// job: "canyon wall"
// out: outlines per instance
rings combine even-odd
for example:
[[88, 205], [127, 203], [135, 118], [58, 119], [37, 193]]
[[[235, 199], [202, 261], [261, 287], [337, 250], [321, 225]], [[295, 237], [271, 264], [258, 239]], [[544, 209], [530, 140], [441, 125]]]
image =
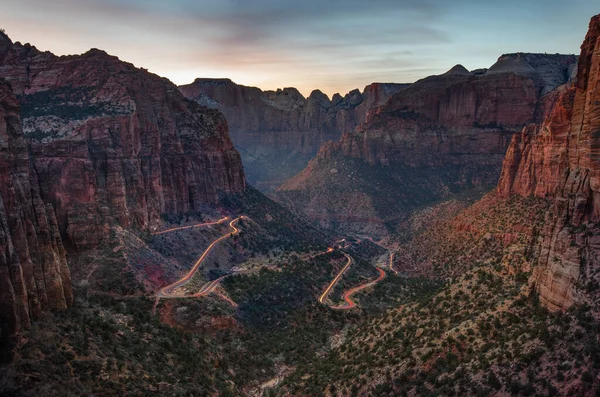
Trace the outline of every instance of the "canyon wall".
[[65, 309], [72, 301], [70, 274], [65, 252], [99, 247], [108, 240], [111, 226], [152, 230], [160, 225], [162, 214], [178, 214], [201, 211], [206, 205], [218, 204], [221, 195], [245, 192], [246, 184], [240, 157], [229, 137], [226, 120], [218, 110], [207, 108], [185, 98], [171, 82], [95, 49], [81, 55], [59, 57], [26, 44], [13, 43], [4, 33], [0, 33], [0, 241], [0, 320], [3, 337], [30, 325], [30, 319], [47, 309]]
[[[545, 103], [554, 99], [546, 94], [568, 81], [577, 61], [576, 56], [529, 54], [510, 54], [501, 56], [498, 62], [482, 75], [475, 74], [458, 65], [442, 75], [429, 77], [415, 83], [400, 93], [392, 96], [386, 104], [375, 111], [355, 131], [345, 134], [341, 140], [328, 146], [323, 152], [338, 151], [344, 155], [360, 159], [372, 165], [380, 164], [403, 163], [412, 166], [440, 164], [451, 162], [470, 162], [469, 156], [485, 155], [491, 161], [497, 162], [504, 154], [512, 135], [525, 125], [542, 119], [547, 108]], [[502, 73], [498, 69], [498, 64], [504, 65]], [[539, 70], [530, 65], [527, 60], [538, 66]], [[526, 72], [522, 72], [523, 65], [528, 65]]]
[[591, 19], [588, 35], [582, 45], [576, 82], [562, 92], [559, 101], [543, 123], [529, 126], [513, 138], [507, 154], [498, 188], [499, 194], [546, 197], [554, 203], [547, 217], [546, 226], [542, 233], [539, 260], [534, 276], [541, 302], [553, 310], [566, 309], [575, 303], [585, 301], [586, 292], [596, 291], [600, 281], [600, 229], [596, 226], [600, 219], [600, 15]]
[[183, 213], [198, 210], [207, 203], [216, 203], [221, 194], [242, 192], [245, 188], [245, 180], [240, 157], [229, 138], [226, 120], [218, 110], [208, 109], [186, 99], [171, 82], [124, 62], [99, 50], [91, 50], [83, 55], [58, 57], [48, 52], [41, 52], [29, 45], [14, 44], [3, 34], [0, 38], [0, 76], [9, 81], [20, 101], [24, 133], [29, 138], [32, 161], [39, 179], [41, 196], [56, 208], [59, 228], [70, 244], [81, 247], [96, 245], [106, 237], [111, 223], [116, 222], [124, 227], [155, 228], [162, 214]]
[[321, 91], [315, 90], [306, 99], [296, 88], [286, 88], [275, 91], [263, 91], [258, 88], [239, 85], [228, 79], [196, 79], [193, 83], [179, 87], [180, 91], [188, 98], [206, 106], [218, 109], [223, 112], [228, 122], [232, 139], [236, 147], [240, 152], [251, 183], [264, 190], [270, 190], [276, 187], [305, 167], [325, 142], [339, 139], [343, 132], [351, 131], [360, 123], [365, 121], [370, 111], [384, 104], [391, 95], [407, 88], [409, 84], [374, 83], [366, 87], [362, 93], [356, 89], [343, 97], [336, 93], [331, 100]]
[[[360, 219], [386, 226], [389, 232], [390, 225], [407, 216], [411, 209], [477, 188], [490, 189], [497, 183], [505, 153], [513, 135], [527, 125], [542, 120], [559, 98], [558, 87], [568, 82], [577, 64], [576, 55], [505, 54], [488, 70], [469, 71], [459, 64], [444, 74], [426, 78], [391, 96], [386, 103], [370, 113], [366, 120], [353, 131], [345, 133], [339, 141], [326, 143], [312, 162], [301, 172], [280, 187], [275, 196], [282, 202], [329, 226], [335, 226], [334, 221], [344, 223], [358, 231], [366, 227]], [[380, 226], [380, 233], [387, 233]]]
[[31, 317], [38, 316], [44, 309], [65, 309], [73, 300], [69, 272], [53, 206], [41, 198], [38, 176], [33, 168], [21, 127], [19, 112], [19, 104], [8, 83], [0, 78], [0, 322], [2, 334], [7, 335], [29, 326]]

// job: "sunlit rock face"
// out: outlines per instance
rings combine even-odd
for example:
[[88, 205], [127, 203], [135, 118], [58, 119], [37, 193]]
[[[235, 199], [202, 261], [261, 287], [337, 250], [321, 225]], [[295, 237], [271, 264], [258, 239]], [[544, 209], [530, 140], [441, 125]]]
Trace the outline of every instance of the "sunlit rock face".
[[359, 123], [364, 122], [371, 111], [384, 104], [391, 95], [407, 88], [409, 84], [394, 84], [374, 83], [366, 87], [362, 93], [357, 90], [352, 91], [344, 97], [336, 94], [331, 100], [319, 90], [315, 90], [306, 99], [296, 88], [286, 88], [275, 91], [263, 91], [258, 88], [239, 85], [228, 79], [196, 79], [192, 84], [180, 86], [180, 91], [188, 98], [194, 100], [203, 105], [221, 110], [227, 119], [232, 139], [241, 154], [248, 176], [249, 182], [264, 190], [272, 190], [300, 171], [317, 152], [326, 141], [339, 139], [344, 132], [352, 131]]
[[589, 30], [581, 49], [576, 83], [564, 90], [550, 114], [542, 124], [529, 126], [513, 138], [505, 162], [498, 188], [500, 193], [506, 195], [515, 194], [547, 197], [554, 201], [554, 207], [549, 214], [540, 249], [539, 265], [536, 271], [535, 278], [541, 301], [552, 310], [566, 309], [574, 303], [585, 299], [585, 286], [593, 285], [598, 282], [597, 270], [600, 265], [600, 231], [596, 225], [600, 219], [600, 15], [591, 19]]
[[3, 35], [0, 47], [0, 76], [8, 80], [20, 101], [24, 134], [29, 139], [32, 162], [38, 176], [40, 193], [43, 199], [51, 203], [56, 210], [59, 228], [70, 244], [80, 247], [96, 245], [106, 238], [110, 224], [115, 222], [125, 227], [152, 228], [159, 222], [161, 214], [183, 213], [196, 210], [206, 203], [216, 203], [221, 194], [242, 192], [245, 188], [245, 179], [240, 157], [229, 138], [226, 120], [218, 110], [206, 108], [186, 99], [171, 82], [120, 60], [99, 50], [91, 50], [83, 55], [58, 57], [48, 52], [41, 52], [29, 45], [13, 44]]
[[[430, 202], [440, 200], [473, 188], [492, 188], [498, 181], [504, 156], [512, 136], [528, 124], [541, 121], [559, 98], [558, 87], [568, 82], [577, 63], [577, 57], [567, 55], [521, 54], [502, 55], [498, 63], [490, 69], [470, 72], [461, 65], [457, 65], [444, 74], [426, 78], [391, 96], [387, 102], [370, 113], [366, 121], [353, 131], [345, 133], [341, 139], [324, 145], [315, 159], [300, 173], [280, 187], [276, 195], [279, 200], [330, 226], [339, 221], [356, 231], [366, 228], [366, 223], [388, 225], [406, 217], [412, 209]], [[379, 226], [379, 234], [385, 233], [384, 226]]]

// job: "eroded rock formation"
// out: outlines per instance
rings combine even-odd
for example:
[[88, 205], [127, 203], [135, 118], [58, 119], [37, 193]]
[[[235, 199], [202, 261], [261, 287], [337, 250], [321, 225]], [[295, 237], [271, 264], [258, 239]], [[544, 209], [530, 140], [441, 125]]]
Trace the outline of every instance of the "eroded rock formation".
[[0, 322], [2, 334], [9, 334], [29, 326], [31, 317], [39, 315], [44, 309], [65, 309], [73, 300], [69, 272], [53, 206], [41, 198], [38, 177], [31, 164], [27, 144], [22, 132], [19, 114], [19, 104], [8, 83], [0, 78]]
[[[501, 59], [519, 59], [518, 68], [512, 62], [503, 62], [503, 70], [495, 66], [487, 71], [470, 72], [458, 64], [443, 75], [428, 77], [395, 94], [382, 106], [376, 109], [355, 131], [346, 133], [339, 141], [325, 144], [315, 159], [300, 173], [281, 186], [277, 194], [278, 199], [314, 218], [354, 223], [351, 217], [377, 220], [382, 223], [404, 218], [411, 209], [430, 201], [443, 199], [452, 194], [478, 187], [491, 187], [497, 182], [505, 152], [513, 134], [532, 122], [541, 121], [558, 97], [554, 90], [546, 93], [550, 89], [567, 82], [578, 57], [565, 55], [516, 54], [502, 56]], [[361, 204], [349, 213], [341, 203], [348, 203], [349, 197], [353, 202]], [[384, 203], [381, 199], [381, 194], [389, 194]]]
[[564, 91], [548, 118], [542, 124], [529, 126], [513, 138], [505, 162], [498, 188], [499, 192], [504, 195], [517, 194], [525, 196], [531, 195], [550, 198], [555, 204], [548, 215], [540, 250], [539, 263], [535, 273], [535, 279], [541, 301], [552, 310], [565, 309], [584, 298], [586, 290], [593, 290], [598, 286], [600, 262], [600, 231], [596, 225], [600, 219], [600, 15], [591, 19], [589, 31], [581, 48], [576, 84]]
[[70, 274], [64, 250], [97, 247], [107, 240], [112, 226], [153, 230], [161, 221], [161, 215], [194, 212], [219, 201], [221, 194], [244, 192], [246, 184], [240, 157], [229, 138], [226, 120], [218, 110], [205, 108], [185, 98], [173, 83], [98, 50], [93, 50], [81, 55], [59, 57], [26, 44], [14, 43], [4, 34], [0, 33], [0, 236], [0, 319], [3, 337], [29, 325], [30, 319], [46, 309], [65, 309], [72, 301]]
[[336, 95], [330, 100], [325, 94], [318, 90], [313, 91], [306, 99], [296, 88], [286, 88], [275, 91], [263, 91], [258, 88], [239, 85], [228, 79], [196, 79], [193, 83], [178, 87], [185, 96], [203, 105], [219, 109], [223, 112], [228, 122], [232, 139], [240, 153], [248, 173], [249, 181], [265, 191], [277, 186], [301, 170], [316, 153], [324, 142], [339, 139], [342, 133], [351, 131], [360, 123], [364, 121], [372, 110], [384, 104], [391, 95], [407, 88], [409, 84], [394, 84], [374, 83], [366, 87], [363, 92], [354, 89], [344, 97]]
[[98, 50], [91, 50], [83, 55], [58, 57], [48, 52], [41, 52], [29, 45], [13, 44], [5, 35], [0, 36], [0, 75], [10, 82], [21, 103], [24, 134], [29, 138], [33, 164], [39, 177], [41, 196], [56, 208], [58, 225], [68, 241], [78, 247], [96, 245], [106, 237], [111, 223], [116, 222], [124, 227], [153, 228], [160, 220], [161, 214], [180, 213], [197, 210], [204, 204], [217, 202], [220, 194], [242, 192], [246, 185], [240, 158], [229, 137], [226, 120], [218, 110], [208, 109], [186, 99], [172, 83]]

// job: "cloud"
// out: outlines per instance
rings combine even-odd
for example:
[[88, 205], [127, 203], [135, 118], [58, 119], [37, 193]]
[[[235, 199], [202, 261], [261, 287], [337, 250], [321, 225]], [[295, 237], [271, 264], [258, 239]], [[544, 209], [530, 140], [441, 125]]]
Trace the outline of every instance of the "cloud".
[[[312, 0], [47, 0], [4, 0], [0, 23], [14, 39], [31, 42], [39, 48], [62, 54], [84, 52], [91, 47], [97, 47], [180, 83], [188, 82], [197, 77], [229, 77], [239, 82], [271, 89], [295, 84], [305, 94], [318, 87], [329, 93], [361, 87], [375, 80], [407, 82], [446, 70], [458, 62], [471, 68], [489, 66], [500, 53], [516, 51], [577, 51], [594, 6], [584, 0], [575, 0], [566, 10], [561, 1], [506, 0], [500, 3], [471, 0]], [[564, 26], [556, 20], [570, 22]], [[540, 14], [544, 18], [531, 18]]]

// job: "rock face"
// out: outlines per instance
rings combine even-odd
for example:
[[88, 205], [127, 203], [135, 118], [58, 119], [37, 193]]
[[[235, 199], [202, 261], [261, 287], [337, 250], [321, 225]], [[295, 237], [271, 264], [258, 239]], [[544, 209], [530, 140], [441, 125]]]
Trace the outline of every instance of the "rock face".
[[[393, 96], [386, 105], [380, 108], [353, 133], [346, 134], [337, 145], [339, 150], [348, 156], [362, 159], [372, 165], [399, 162], [413, 165], [469, 161], [465, 155], [497, 155], [495, 161], [504, 155], [512, 134], [527, 124], [541, 119], [544, 110], [542, 98], [548, 86], [532, 66], [529, 74], [493, 71], [494, 66], [483, 76], [473, 75], [459, 65], [442, 75], [429, 77], [414, 84], [399, 94]], [[568, 77], [577, 60], [575, 56], [560, 56], [563, 80], [554, 81], [553, 89], [568, 81]], [[327, 150], [336, 150], [335, 145]]]
[[594, 290], [598, 286], [600, 262], [600, 229], [596, 226], [600, 217], [600, 15], [592, 18], [587, 36], [582, 46], [576, 83], [564, 91], [550, 115], [542, 124], [530, 126], [514, 137], [507, 154], [498, 188], [499, 192], [504, 195], [517, 194], [524, 196], [532, 195], [551, 199], [555, 205], [548, 215], [540, 250], [539, 263], [534, 276], [541, 301], [552, 310], [565, 309], [585, 298], [585, 292]]
[[206, 204], [217, 202], [220, 194], [242, 192], [245, 188], [245, 180], [240, 157], [229, 138], [226, 120], [219, 111], [205, 108], [184, 98], [174, 84], [98, 50], [91, 50], [83, 55], [58, 57], [29, 45], [13, 44], [5, 35], [0, 35], [0, 75], [9, 81], [20, 101], [24, 133], [29, 139], [33, 166], [37, 173], [41, 197], [56, 209], [58, 227], [69, 243], [80, 248], [98, 244], [107, 236], [109, 225], [116, 222], [124, 227], [153, 228], [159, 223], [161, 214], [193, 212]]
[[69, 272], [53, 206], [41, 198], [39, 187], [39, 178], [32, 166], [27, 145], [22, 132], [19, 114], [19, 104], [8, 83], [0, 78], [0, 323], [2, 335], [10, 334], [30, 325], [30, 318], [39, 315], [44, 309], [65, 309], [73, 300]]
[[[526, 74], [520, 70], [500, 72], [494, 67], [486, 72], [471, 73], [459, 64], [443, 75], [429, 77], [415, 83], [390, 98], [385, 105], [378, 108], [355, 131], [344, 134], [341, 140], [324, 145], [315, 160], [304, 170], [281, 187], [277, 194], [280, 200], [315, 218], [340, 220], [349, 219], [350, 214], [336, 210], [347, 198], [354, 197], [359, 189], [362, 205], [352, 210], [352, 216], [359, 217], [361, 212], [368, 214], [380, 213], [379, 219], [381, 223], [403, 217], [416, 206], [476, 187], [493, 187], [500, 173], [503, 158], [513, 134], [532, 122], [540, 121], [558, 97], [554, 91], [544, 95], [549, 86], [556, 87], [567, 82], [577, 60], [577, 56], [550, 56], [547, 63], [542, 62], [544, 55], [529, 54], [521, 58], [536, 60], [533, 66], [523, 61], [528, 67]], [[378, 209], [375, 198], [384, 189], [397, 198], [391, 207]], [[325, 183], [320, 169], [345, 169], [344, 177], [328, 175]], [[384, 186], [386, 182], [399, 188], [391, 190]], [[358, 224], [357, 229], [365, 226]]]
[[537, 86], [542, 88], [542, 95], [551, 91], [556, 87], [562, 84], [567, 80], [574, 78], [577, 72], [577, 64], [572, 61], [572, 57], [568, 57], [558, 54], [542, 54], [520, 53], [505, 54], [500, 57], [497, 62], [486, 71], [486, 74], [512, 73], [529, 77], [535, 80]]
[[240, 157], [229, 137], [225, 117], [217, 110], [205, 108], [185, 98], [173, 83], [98, 50], [92, 50], [82, 55], [58, 57], [26, 44], [12, 43], [6, 35], [0, 33], [0, 222], [0, 321], [3, 337], [29, 325], [30, 319], [46, 309], [65, 309], [72, 301], [70, 274], [64, 250], [94, 248], [108, 239], [111, 225], [151, 230], [161, 222], [161, 215], [194, 212], [219, 201], [221, 194], [244, 192], [246, 185]]
[[362, 93], [355, 89], [344, 97], [336, 94], [331, 101], [323, 92], [317, 90], [313, 91], [308, 98], [304, 98], [295, 88], [286, 88], [275, 91], [263, 91], [257, 88], [238, 85], [227, 79], [196, 79], [192, 84], [180, 86], [180, 90], [186, 97], [206, 106], [216, 108], [222, 111], [228, 122], [232, 139], [242, 156], [248, 175], [249, 181], [265, 191], [277, 186], [301, 170], [316, 153], [324, 142], [339, 139], [343, 132], [351, 131], [360, 123], [366, 120], [369, 112], [385, 103], [392, 94], [404, 89], [409, 85], [375, 83], [366, 87]]

